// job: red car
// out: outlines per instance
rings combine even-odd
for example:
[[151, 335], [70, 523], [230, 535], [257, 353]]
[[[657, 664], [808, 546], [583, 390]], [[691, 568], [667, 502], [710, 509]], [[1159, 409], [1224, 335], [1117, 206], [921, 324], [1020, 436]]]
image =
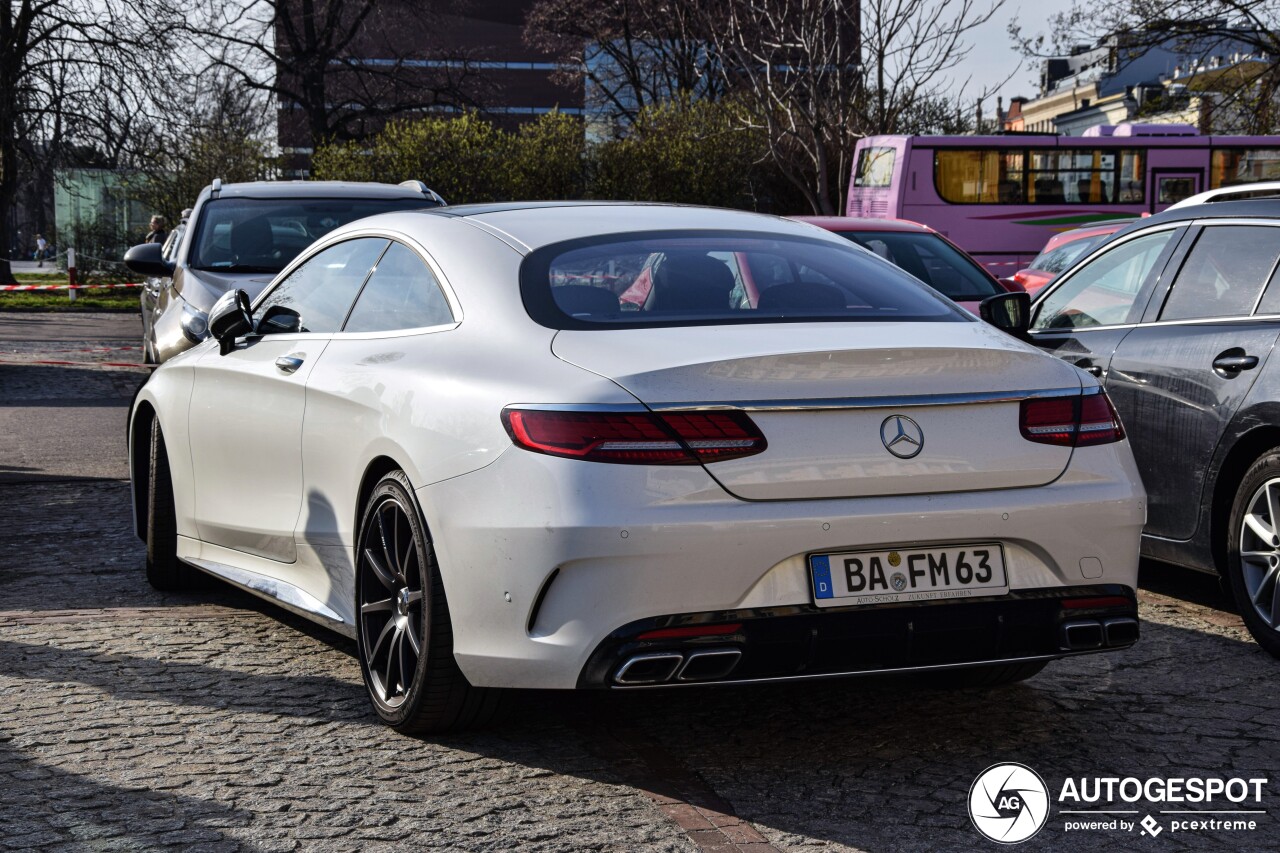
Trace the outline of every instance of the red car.
[[1030, 266], [1015, 273], [1013, 279], [1021, 288], [1034, 297], [1042, 288], [1104, 239], [1134, 221], [1128, 219], [1112, 221], [1078, 228], [1057, 234], [1048, 241], [1040, 254], [1031, 262]]
[[985, 270], [960, 249], [936, 231], [922, 224], [899, 219], [871, 219], [847, 217], [797, 217], [790, 218], [809, 223], [842, 236], [894, 263], [976, 315], [979, 303], [990, 296], [1021, 288], [1005, 285]]

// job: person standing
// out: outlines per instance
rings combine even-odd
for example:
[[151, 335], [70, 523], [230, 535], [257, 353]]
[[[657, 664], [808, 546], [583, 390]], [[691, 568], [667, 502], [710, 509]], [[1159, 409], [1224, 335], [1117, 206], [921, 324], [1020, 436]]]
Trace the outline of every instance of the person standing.
[[48, 249], [48, 243], [41, 233], [36, 234], [36, 250], [35, 257], [38, 262], [37, 267], [43, 267], [43, 260], [46, 256]]
[[150, 218], [150, 230], [144, 242], [147, 243], [155, 243], [163, 245], [167, 235], [165, 228], [165, 220], [163, 216], [155, 215]]

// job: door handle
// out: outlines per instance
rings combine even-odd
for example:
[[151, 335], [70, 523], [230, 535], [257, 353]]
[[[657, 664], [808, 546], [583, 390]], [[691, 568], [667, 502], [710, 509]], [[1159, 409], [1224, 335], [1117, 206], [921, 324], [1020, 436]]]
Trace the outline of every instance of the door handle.
[[291, 374], [301, 367], [305, 359], [305, 354], [296, 354], [292, 355], [280, 356], [275, 359], [275, 364], [278, 369], [287, 374]]
[[1093, 363], [1088, 359], [1083, 359], [1074, 363], [1074, 365], [1095, 377], [1101, 377], [1103, 372], [1101, 367]]
[[1225, 373], [1234, 373], [1255, 368], [1259, 362], [1258, 357], [1249, 355], [1222, 355], [1215, 359], [1212, 364], [1215, 370]]

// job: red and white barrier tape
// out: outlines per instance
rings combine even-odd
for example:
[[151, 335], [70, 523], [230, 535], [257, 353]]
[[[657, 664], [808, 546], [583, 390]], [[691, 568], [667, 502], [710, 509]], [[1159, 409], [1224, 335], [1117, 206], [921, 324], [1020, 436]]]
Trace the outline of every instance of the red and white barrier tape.
[[70, 366], [85, 369], [136, 369], [149, 371], [154, 369], [155, 365], [145, 365], [137, 363], [119, 362], [97, 362], [53, 360], [17, 360], [0, 358], [0, 364], [24, 366]]
[[[54, 285], [0, 285], [0, 291], [33, 291], [56, 290], [66, 290], [70, 288], [70, 284], [58, 284]], [[96, 289], [131, 288], [144, 286], [142, 283], [122, 283], [118, 284], [79, 284], [75, 285], [75, 290]]]

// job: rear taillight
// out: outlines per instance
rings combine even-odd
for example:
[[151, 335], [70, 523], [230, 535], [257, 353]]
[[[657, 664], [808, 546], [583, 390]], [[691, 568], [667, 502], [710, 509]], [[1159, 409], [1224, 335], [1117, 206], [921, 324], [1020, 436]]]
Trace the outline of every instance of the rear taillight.
[[1121, 441], [1125, 436], [1119, 417], [1104, 391], [1082, 396], [1026, 400], [1021, 403], [1020, 416], [1020, 430], [1023, 437], [1032, 442], [1064, 446], [1088, 446]]
[[510, 408], [502, 411], [502, 421], [514, 444], [527, 450], [557, 456], [609, 463], [664, 465], [701, 464], [753, 455], [765, 451], [767, 444], [764, 437], [748, 416], [740, 412], [687, 412], [664, 414], [645, 412], [584, 412]]

